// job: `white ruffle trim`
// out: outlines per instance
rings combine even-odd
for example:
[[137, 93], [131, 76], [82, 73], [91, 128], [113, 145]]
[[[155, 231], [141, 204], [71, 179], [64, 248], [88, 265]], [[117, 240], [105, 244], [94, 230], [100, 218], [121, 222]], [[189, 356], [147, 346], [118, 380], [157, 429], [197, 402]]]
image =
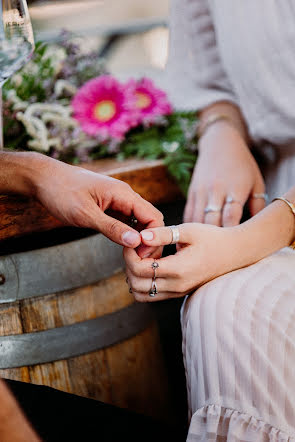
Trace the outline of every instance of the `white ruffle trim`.
[[290, 436], [283, 431], [250, 415], [233, 409], [227, 408], [217, 405], [208, 405], [196, 411], [192, 417], [188, 434], [187, 441], [210, 442], [270, 442], [295, 442], [295, 438]]

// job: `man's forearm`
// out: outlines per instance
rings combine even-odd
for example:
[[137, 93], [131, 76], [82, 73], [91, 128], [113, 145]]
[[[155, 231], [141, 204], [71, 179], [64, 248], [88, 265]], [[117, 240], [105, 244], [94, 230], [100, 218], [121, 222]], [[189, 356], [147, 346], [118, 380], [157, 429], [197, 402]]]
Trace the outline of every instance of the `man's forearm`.
[[33, 430], [25, 417], [19, 407], [15, 399], [2, 380], [0, 380], [0, 442], [40, 442], [41, 440], [36, 434]]
[[40, 154], [32, 152], [0, 152], [0, 193], [16, 193], [31, 196], [34, 192], [34, 180], [35, 176], [46, 161], [46, 157]]

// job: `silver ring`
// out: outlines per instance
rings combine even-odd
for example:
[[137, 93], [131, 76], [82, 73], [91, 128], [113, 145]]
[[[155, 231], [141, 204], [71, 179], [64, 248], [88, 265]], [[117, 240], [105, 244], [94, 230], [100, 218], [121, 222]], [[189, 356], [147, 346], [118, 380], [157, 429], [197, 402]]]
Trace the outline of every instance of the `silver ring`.
[[208, 205], [204, 210], [205, 215], [206, 214], [212, 212], [221, 212], [222, 208], [217, 206], [212, 205]]
[[180, 234], [179, 230], [177, 226], [173, 225], [174, 226], [169, 226], [170, 229], [172, 233], [172, 239], [170, 243], [171, 244], [176, 244], [178, 243], [180, 238]]
[[129, 293], [132, 294], [133, 292], [131, 286], [129, 286], [129, 279], [130, 278], [126, 277], [126, 282], [129, 288]]
[[229, 204], [236, 203], [240, 204], [243, 208], [243, 204], [240, 201], [235, 199], [231, 196], [227, 196], [226, 201], [225, 199], [225, 203]]
[[156, 282], [156, 281], [154, 278], [152, 281], [152, 286], [150, 290], [149, 295], [151, 297], [155, 297], [158, 293]]
[[257, 199], [264, 199], [266, 203], [268, 201], [269, 197], [267, 193], [255, 193], [251, 195], [252, 198]]
[[155, 259], [151, 266], [154, 271], [154, 274], [152, 280], [152, 284], [151, 288], [149, 292], [149, 296], [151, 297], [155, 297], [158, 292], [156, 282], [156, 269], [159, 268], [159, 265]]

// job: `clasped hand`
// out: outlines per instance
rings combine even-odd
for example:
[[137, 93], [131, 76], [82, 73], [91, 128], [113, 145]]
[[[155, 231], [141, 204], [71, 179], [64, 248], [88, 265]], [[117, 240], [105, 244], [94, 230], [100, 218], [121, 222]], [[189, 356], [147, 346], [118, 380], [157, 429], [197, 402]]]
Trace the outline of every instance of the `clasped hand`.
[[[152, 268], [153, 258], [142, 259], [134, 249], [124, 248], [124, 256], [126, 263], [126, 272], [129, 283], [136, 300], [140, 302], [157, 301], [184, 296], [210, 280], [241, 266], [238, 242], [239, 230], [235, 228], [224, 228], [196, 223], [178, 225], [180, 237], [175, 254], [158, 259], [157, 277], [156, 281], [158, 293], [154, 298], [149, 296], [154, 272]], [[172, 235], [171, 230], [168, 226], [159, 228], [147, 229], [141, 232], [142, 241], [146, 246], [160, 247], [171, 244]]]

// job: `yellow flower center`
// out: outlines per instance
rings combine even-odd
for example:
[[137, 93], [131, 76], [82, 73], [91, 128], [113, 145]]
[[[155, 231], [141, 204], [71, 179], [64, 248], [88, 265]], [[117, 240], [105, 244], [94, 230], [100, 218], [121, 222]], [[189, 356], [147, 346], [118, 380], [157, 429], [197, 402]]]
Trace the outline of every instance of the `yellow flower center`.
[[96, 119], [102, 122], [104, 122], [108, 121], [112, 119], [116, 113], [116, 106], [114, 102], [110, 100], [103, 100], [96, 105], [94, 111], [94, 115]]
[[151, 103], [151, 97], [146, 94], [142, 92], [138, 92], [138, 91], [134, 94], [136, 94], [137, 101], [136, 102], [136, 106], [140, 109], [144, 109], [148, 107]]

